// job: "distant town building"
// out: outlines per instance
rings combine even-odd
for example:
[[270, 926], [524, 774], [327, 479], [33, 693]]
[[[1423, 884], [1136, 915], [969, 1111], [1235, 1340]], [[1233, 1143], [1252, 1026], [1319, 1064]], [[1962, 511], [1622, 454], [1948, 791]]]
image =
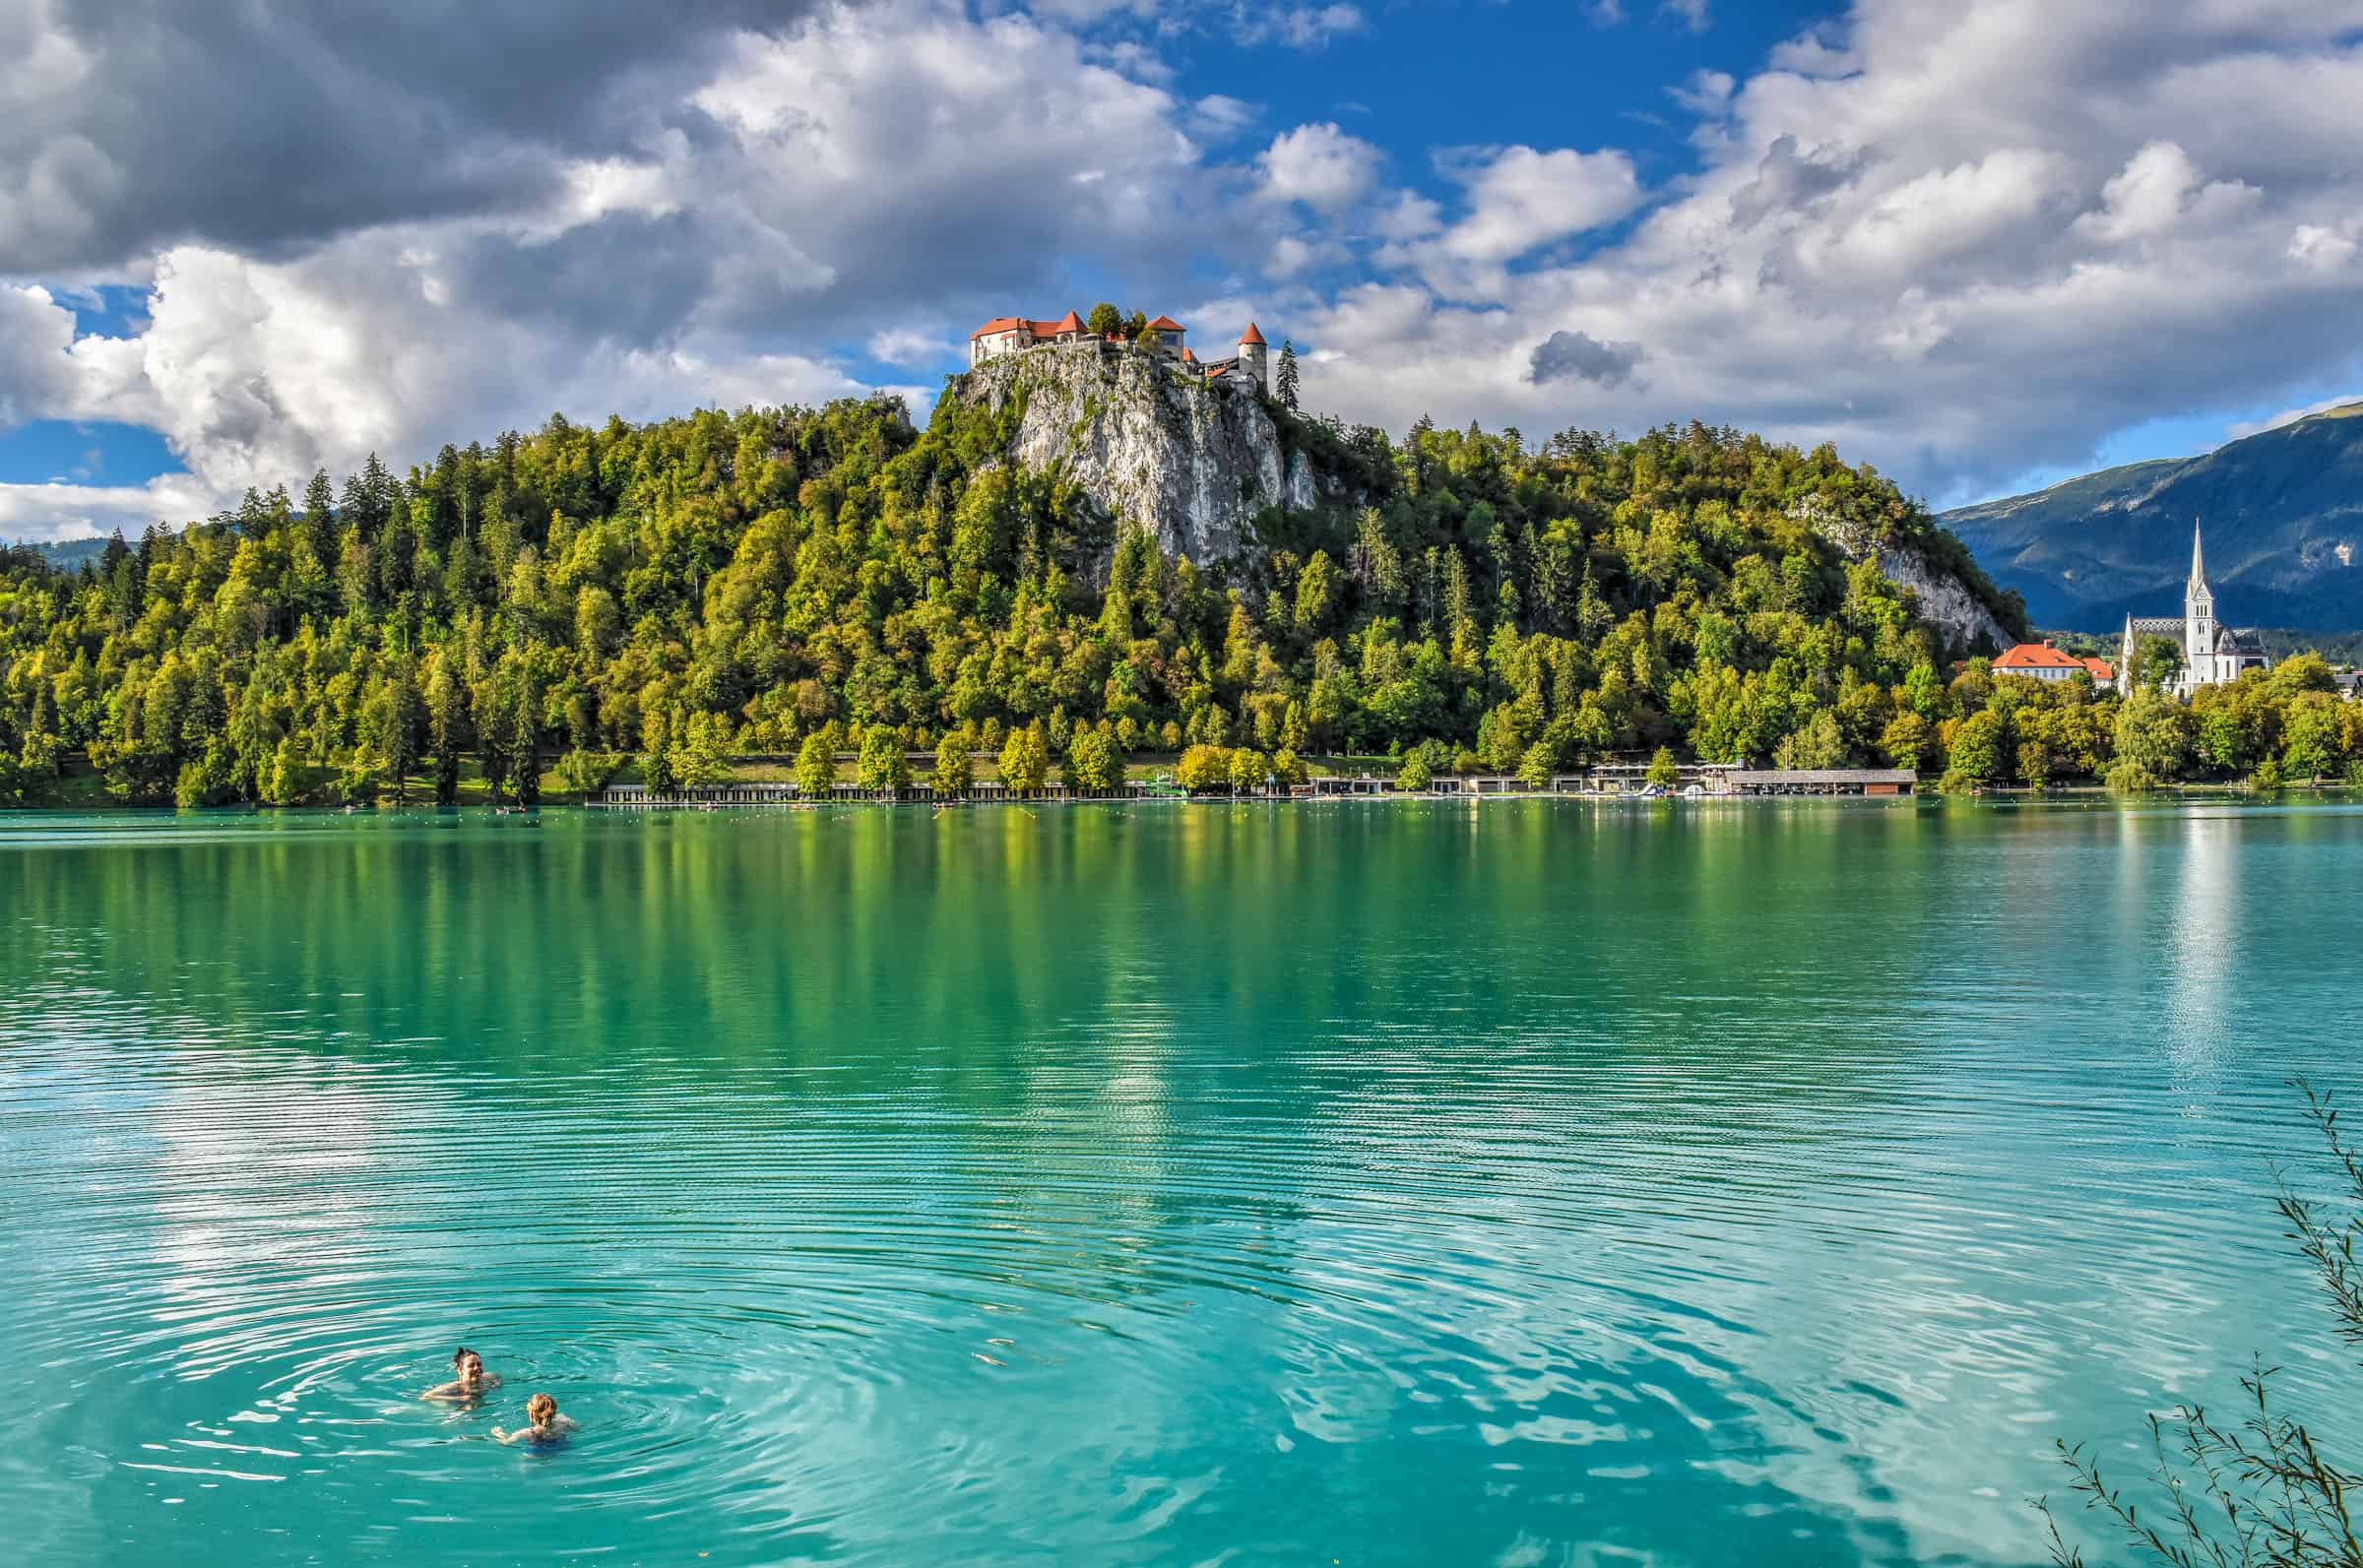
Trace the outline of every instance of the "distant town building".
[[[1042, 347], [1091, 345], [1095, 347], [1122, 347], [1131, 341], [1123, 335], [1096, 335], [1072, 309], [1055, 322], [1012, 316], [993, 318], [971, 335], [971, 368], [992, 358]], [[1249, 322], [1234, 355], [1218, 360], [1202, 360], [1186, 343], [1187, 328], [1169, 316], [1161, 315], [1145, 325], [1158, 334], [1158, 350], [1207, 380], [1234, 384], [1250, 382], [1260, 390], [1269, 390], [1268, 345], [1254, 323]]]
[[2114, 682], [2116, 669], [2107, 659], [2073, 655], [2061, 650], [2049, 638], [2040, 642], [2015, 645], [1991, 661], [1996, 675], [2009, 674], [2048, 681], [2065, 681], [2079, 671], [2087, 674], [2097, 685]]
[[2184, 658], [2184, 669], [2170, 689], [2186, 699], [2202, 686], [2234, 682], [2245, 669], [2270, 667], [2258, 631], [2252, 628], [2236, 629], [2220, 625], [2216, 618], [2211, 591], [2205, 579], [2200, 528], [2195, 523], [2192, 567], [2186, 587], [2185, 614], [2180, 620], [2127, 616], [2119, 664], [2119, 690], [2131, 692], [2135, 676], [2134, 662], [2139, 641], [2157, 635], [2177, 641]]

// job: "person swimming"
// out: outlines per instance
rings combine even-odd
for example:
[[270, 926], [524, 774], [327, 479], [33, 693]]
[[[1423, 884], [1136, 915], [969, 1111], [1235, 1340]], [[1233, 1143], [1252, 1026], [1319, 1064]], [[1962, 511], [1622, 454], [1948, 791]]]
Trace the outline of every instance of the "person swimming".
[[533, 1395], [526, 1405], [530, 1425], [506, 1432], [497, 1426], [491, 1428], [490, 1437], [505, 1445], [526, 1442], [548, 1444], [555, 1443], [577, 1428], [577, 1422], [559, 1413], [553, 1397], [543, 1392]]
[[426, 1391], [420, 1398], [435, 1400], [466, 1400], [479, 1397], [488, 1390], [499, 1386], [500, 1378], [486, 1374], [480, 1355], [463, 1345], [455, 1352], [453, 1358], [455, 1380]]

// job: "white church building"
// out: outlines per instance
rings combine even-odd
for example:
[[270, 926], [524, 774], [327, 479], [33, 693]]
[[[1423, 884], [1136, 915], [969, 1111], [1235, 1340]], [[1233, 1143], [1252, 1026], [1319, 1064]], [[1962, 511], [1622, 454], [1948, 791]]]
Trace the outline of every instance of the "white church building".
[[2222, 626], [2216, 619], [2211, 591], [2205, 579], [2200, 530], [2195, 523], [2192, 566], [2187, 586], [2183, 618], [2127, 616], [2117, 672], [2119, 691], [2131, 693], [2135, 682], [2134, 659], [2140, 640], [2159, 635], [2178, 642], [2184, 658], [2184, 669], [2170, 690], [2187, 700], [2200, 686], [2236, 682], [2243, 670], [2270, 667], [2257, 630]]

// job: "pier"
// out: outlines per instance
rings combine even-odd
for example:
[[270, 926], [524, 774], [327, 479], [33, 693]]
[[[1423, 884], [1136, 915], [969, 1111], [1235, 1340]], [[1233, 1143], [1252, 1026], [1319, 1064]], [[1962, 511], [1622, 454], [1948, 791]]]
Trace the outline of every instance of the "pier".
[[1438, 775], [1426, 791], [1402, 791], [1391, 779], [1373, 774], [1315, 776], [1303, 785], [1211, 792], [1192, 797], [1165, 782], [1131, 781], [1113, 788], [1092, 790], [1054, 784], [1031, 790], [1010, 790], [997, 781], [981, 781], [957, 791], [939, 791], [924, 781], [890, 791], [838, 783], [825, 794], [807, 795], [792, 782], [740, 783], [653, 790], [643, 784], [607, 784], [586, 798], [589, 806], [615, 809], [787, 808], [824, 804], [953, 805], [1058, 803], [1116, 800], [1325, 800], [1394, 796], [1481, 799], [1538, 796], [1599, 799], [1654, 795], [1696, 799], [1779, 795], [1901, 796], [1916, 791], [1917, 772], [1899, 769], [1782, 770], [1712, 764], [1683, 764], [1673, 787], [1647, 783], [1647, 765], [1619, 763], [1553, 777], [1540, 785], [1510, 775]]

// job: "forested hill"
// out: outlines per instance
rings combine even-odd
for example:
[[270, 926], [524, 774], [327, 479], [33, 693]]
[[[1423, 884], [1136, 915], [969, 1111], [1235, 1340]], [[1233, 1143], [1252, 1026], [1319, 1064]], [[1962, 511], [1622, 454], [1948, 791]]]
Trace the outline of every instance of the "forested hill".
[[2228, 444], [2201, 457], [2135, 464], [2071, 479], [2046, 490], [1957, 510], [1943, 517], [2004, 583], [2020, 594], [2044, 626], [2106, 632], [2117, 630], [2126, 614], [2178, 616], [2190, 562], [2192, 526], [2203, 524], [2206, 561], [2219, 612], [2239, 624], [2334, 632], [2363, 630], [2363, 404], [2349, 404]]
[[1334, 504], [1258, 511], [1235, 558], [1192, 563], [1105, 514], [1058, 462], [1037, 470], [1009, 457], [1017, 408], [946, 395], [923, 433], [891, 400], [544, 429], [453, 450], [400, 478], [375, 462], [346, 480], [249, 496], [237, 513], [121, 544], [73, 572], [22, 548], [0, 559], [0, 789], [39, 798], [64, 752], [83, 747], [118, 799], [193, 803], [370, 795], [419, 772], [453, 788], [462, 761], [522, 791], [563, 755], [582, 779], [638, 752], [656, 779], [703, 777], [728, 753], [791, 753], [809, 736], [995, 748], [1014, 726], [1037, 730], [1054, 758], [1086, 728], [1128, 753], [1209, 742], [1306, 750], [1474, 752], [1495, 768], [1542, 755], [1557, 766], [1657, 745], [1815, 765], [1877, 757], [1907, 681], [1925, 693], [1954, 650], [1878, 567], [1900, 559], [1976, 611], [2016, 619], [1956, 543], [1887, 480], [1837, 459], [1695, 425], [1623, 441], [1578, 430], [1530, 447], [1517, 436], [1418, 426], [1404, 442], [1269, 408], [1294, 470], [1301, 455]]

